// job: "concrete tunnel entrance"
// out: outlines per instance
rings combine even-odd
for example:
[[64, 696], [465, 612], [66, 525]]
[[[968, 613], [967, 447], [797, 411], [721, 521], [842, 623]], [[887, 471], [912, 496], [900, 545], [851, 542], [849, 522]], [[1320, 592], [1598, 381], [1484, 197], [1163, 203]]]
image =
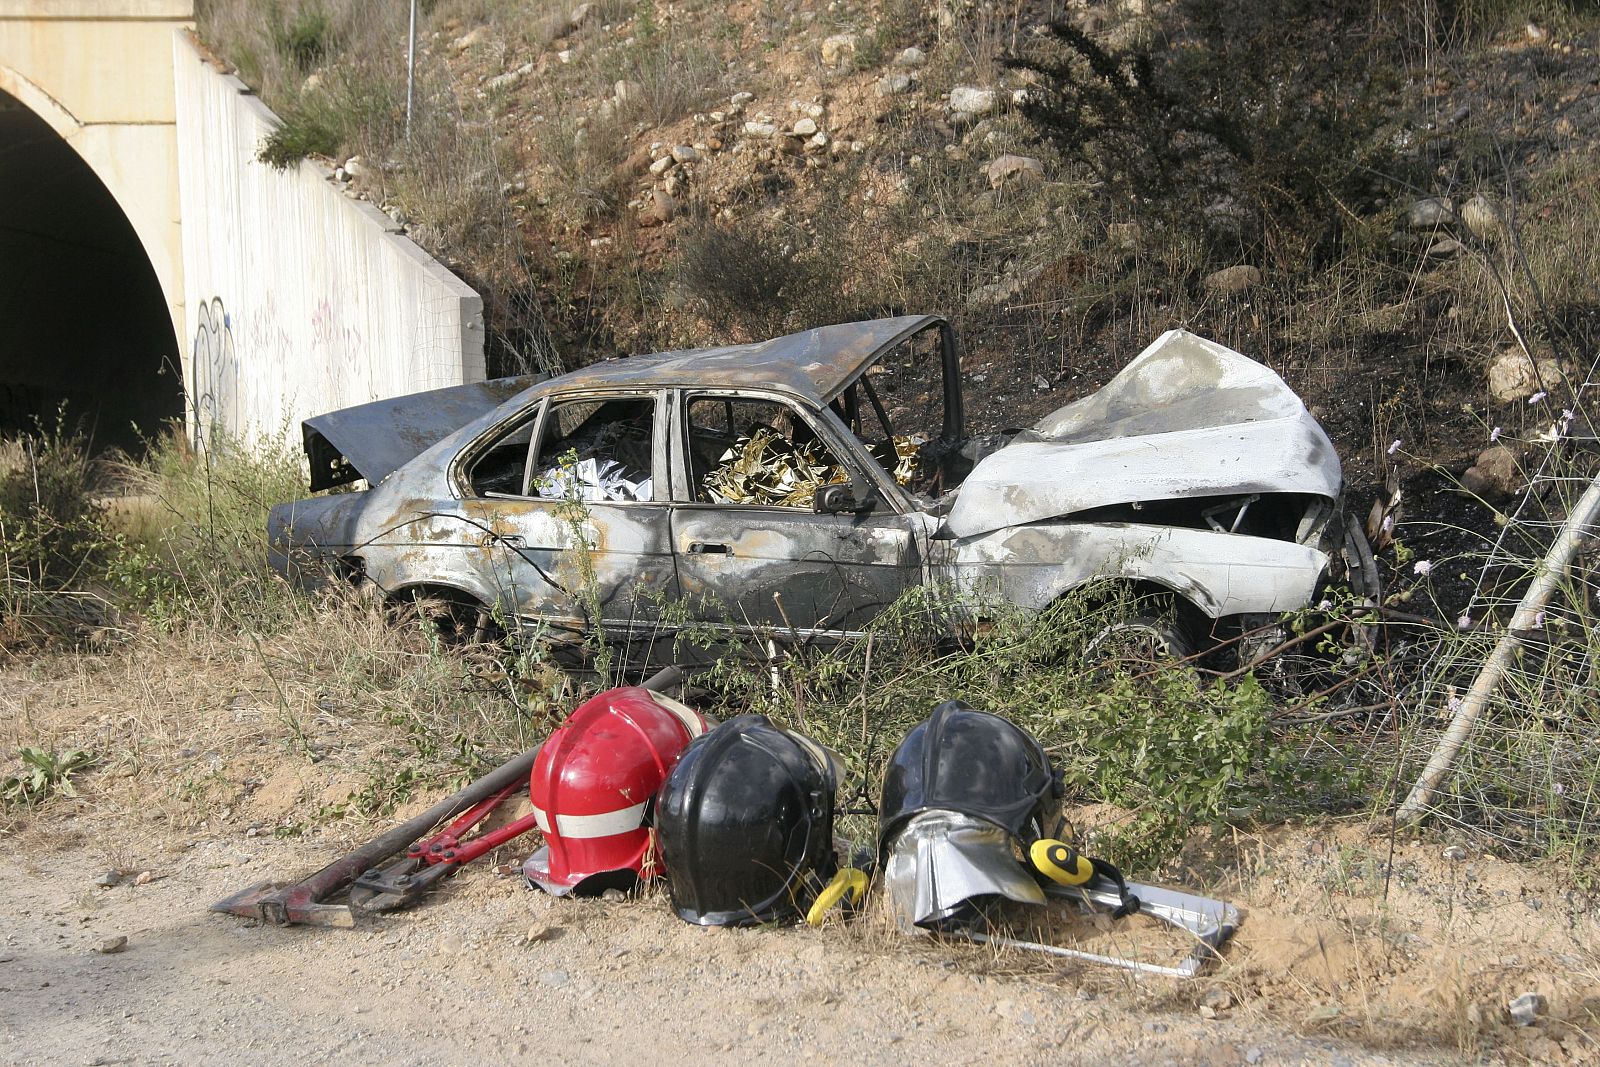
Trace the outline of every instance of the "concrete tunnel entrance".
[[183, 413], [183, 381], [179, 351], [164, 297], [151, 263], [126, 216], [96, 174], [44, 120], [6, 93], [0, 91], [0, 435], [33, 429], [38, 422], [52, 428], [64, 404], [68, 426], [83, 429], [97, 450], [114, 445], [130, 449]]

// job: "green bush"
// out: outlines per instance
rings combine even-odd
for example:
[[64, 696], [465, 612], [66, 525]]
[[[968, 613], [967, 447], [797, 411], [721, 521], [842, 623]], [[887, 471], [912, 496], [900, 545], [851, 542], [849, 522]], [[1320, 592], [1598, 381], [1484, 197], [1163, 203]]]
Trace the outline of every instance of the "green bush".
[[1149, 32], [1125, 34], [1122, 47], [1103, 45], [1070, 23], [1055, 23], [1048, 47], [1009, 62], [1037, 78], [1022, 111], [1041, 134], [1096, 173], [1112, 209], [1129, 210], [1198, 236], [1218, 259], [1256, 258], [1286, 269], [1300, 269], [1332, 249], [1347, 220], [1371, 208], [1385, 192], [1383, 176], [1399, 175], [1393, 137], [1383, 136], [1398, 110], [1397, 43], [1367, 0], [1180, 0], [1157, 17]]
[[252, 625], [262, 612], [272, 610], [290, 595], [285, 585], [275, 580], [267, 563], [266, 520], [270, 506], [306, 495], [303, 458], [287, 445], [266, 443], [250, 448], [217, 435], [205, 450], [193, 450], [184, 438], [173, 435], [153, 443], [146, 457], [122, 472], [129, 489], [150, 499], [153, 511], [142, 529], [119, 535], [105, 565], [111, 585], [155, 622], [192, 616]]
[[82, 436], [65, 430], [60, 423], [55, 429], [0, 442], [0, 576], [9, 592], [24, 588], [58, 590], [92, 574], [103, 553], [106, 540], [102, 509], [93, 498], [98, 469]]
[[948, 636], [953, 622], [978, 610], [972, 602], [935, 590], [915, 589], [872, 624], [868, 637], [821, 655], [800, 656], [781, 669], [777, 686], [765, 661], [723, 657], [707, 680], [721, 694], [726, 713], [756, 709], [798, 728], [842, 754], [854, 782], [875, 802], [888, 758], [905, 733], [944, 700], [958, 699], [1008, 718], [1037, 736], [1066, 776], [1069, 804], [1114, 804], [1124, 814], [1079, 836], [1096, 852], [1135, 871], [1149, 871], [1177, 852], [1193, 830], [1258, 815], [1281, 816], [1298, 801], [1316, 811], [1354, 782], [1354, 771], [1334, 761], [1316, 767], [1303, 754], [1303, 738], [1272, 727], [1268, 695], [1248, 675], [1235, 683], [1212, 682], [1191, 668], [1102, 661], [1090, 640], [1131, 605], [1116, 587], [1085, 587], [1038, 615], [986, 604], [971, 640], [953, 645]]

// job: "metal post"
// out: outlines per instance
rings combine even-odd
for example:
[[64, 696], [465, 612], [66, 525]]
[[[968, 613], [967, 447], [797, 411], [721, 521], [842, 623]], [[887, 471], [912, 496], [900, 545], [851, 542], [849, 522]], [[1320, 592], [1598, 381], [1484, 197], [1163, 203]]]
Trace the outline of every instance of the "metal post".
[[417, 0], [410, 0], [408, 43], [405, 135], [408, 146], [411, 139], [412, 121], [414, 102], [416, 34]]

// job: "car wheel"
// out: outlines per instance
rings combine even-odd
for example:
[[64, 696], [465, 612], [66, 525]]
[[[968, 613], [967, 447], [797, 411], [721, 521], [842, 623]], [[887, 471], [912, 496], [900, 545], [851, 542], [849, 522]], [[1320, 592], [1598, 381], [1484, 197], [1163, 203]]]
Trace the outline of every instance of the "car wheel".
[[413, 589], [402, 592], [390, 603], [389, 614], [391, 621], [401, 626], [419, 626], [425, 628], [446, 648], [465, 648], [475, 645], [499, 642], [503, 634], [486, 607], [467, 595], [432, 589]]
[[1092, 636], [1085, 646], [1085, 659], [1093, 665], [1106, 665], [1119, 662], [1135, 667], [1169, 664], [1190, 658], [1196, 653], [1195, 642], [1181, 623], [1151, 615], [1131, 615], [1108, 623]]

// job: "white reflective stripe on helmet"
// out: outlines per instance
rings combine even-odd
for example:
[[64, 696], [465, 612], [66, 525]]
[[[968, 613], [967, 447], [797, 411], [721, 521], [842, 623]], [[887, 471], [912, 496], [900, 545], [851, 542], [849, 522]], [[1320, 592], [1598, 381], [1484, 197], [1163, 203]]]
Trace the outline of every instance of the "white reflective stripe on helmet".
[[[639, 829], [642, 825], [646, 803], [636, 805], [606, 813], [587, 815], [575, 815], [557, 814], [555, 821], [556, 830], [563, 839], [572, 840], [592, 839], [610, 837]], [[536, 822], [542, 831], [549, 834], [548, 815], [535, 808]]]
[[691, 739], [699, 737], [704, 731], [705, 724], [702, 716], [682, 703], [664, 694], [647, 690], [652, 700], [682, 722]]
[[550, 830], [548, 815], [544, 810], [534, 806], [533, 811], [537, 828], [543, 833], [549, 834]]

